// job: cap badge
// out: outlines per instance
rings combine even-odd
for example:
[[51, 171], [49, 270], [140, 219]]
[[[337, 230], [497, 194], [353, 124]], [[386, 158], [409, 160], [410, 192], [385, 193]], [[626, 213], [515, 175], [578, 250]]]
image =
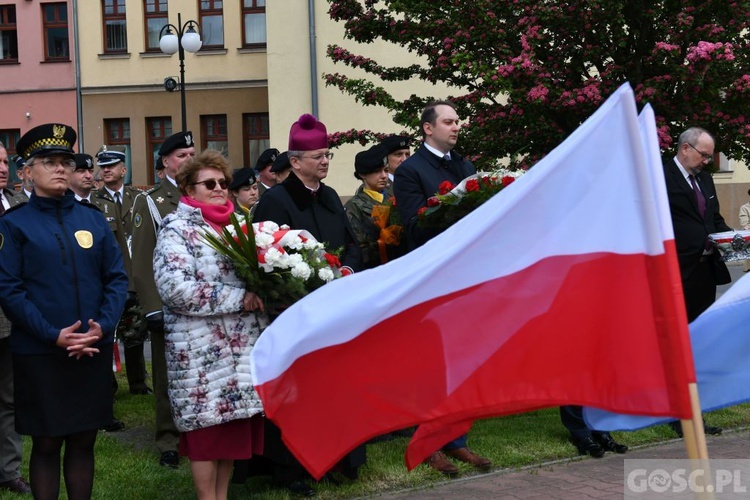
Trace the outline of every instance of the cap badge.
[[88, 249], [93, 246], [93, 237], [91, 232], [85, 230], [81, 230], [74, 233], [75, 238], [81, 248]]
[[185, 136], [185, 142], [188, 147], [192, 145], [192, 138], [189, 134]]
[[61, 125], [53, 124], [53, 134], [54, 138], [59, 139], [60, 139], [64, 136], [66, 129], [65, 125]]

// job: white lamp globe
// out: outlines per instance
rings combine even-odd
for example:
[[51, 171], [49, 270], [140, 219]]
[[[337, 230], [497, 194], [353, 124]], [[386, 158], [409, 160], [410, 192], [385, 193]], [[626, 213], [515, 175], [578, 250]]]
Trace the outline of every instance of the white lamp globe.
[[194, 53], [201, 49], [202, 41], [199, 34], [191, 27], [184, 34], [182, 38], [182, 46], [187, 52]]
[[168, 54], [173, 54], [177, 52], [179, 48], [178, 43], [179, 43], [177, 35], [170, 32], [166, 32], [168, 33], [162, 36], [159, 42], [160, 49], [163, 53]]

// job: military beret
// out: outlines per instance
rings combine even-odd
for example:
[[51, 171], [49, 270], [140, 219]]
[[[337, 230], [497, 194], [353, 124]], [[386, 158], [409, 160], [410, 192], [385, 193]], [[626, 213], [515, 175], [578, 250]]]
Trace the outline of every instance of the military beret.
[[355, 157], [355, 175], [363, 175], [371, 173], [383, 168], [386, 163], [387, 150], [382, 145], [378, 144], [373, 146], [367, 150], [358, 153]]
[[279, 154], [279, 150], [274, 148], [270, 148], [265, 150], [259, 157], [254, 167], [256, 171], [260, 171], [273, 163]]
[[19, 140], [16, 145], [16, 149], [21, 156], [26, 160], [34, 156], [59, 154], [68, 156], [74, 159], [74, 152], [72, 148], [76, 141], [77, 135], [75, 131], [72, 127], [62, 124], [50, 123], [37, 126], [25, 133]]
[[76, 170], [81, 169], [93, 170], [94, 166], [93, 157], [87, 154], [77, 153], [79, 154], [75, 154]]
[[256, 182], [256, 178], [254, 170], [248, 167], [239, 169], [235, 169], [233, 173], [232, 181], [229, 187], [229, 190], [238, 190], [243, 187], [252, 185]]
[[114, 148], [108, 149], [106, 145], [104, 145], [97, 154], [97, 163], [99, 167], [104, 167], [114, 165], [120, 162], [126, 162], [126, 157], [125, 152]]
[[194, 143], [193, 136], [191, 131], [187, 131], [185, 132], [180, 132], [169, 137], [165, 141], [161, 146], [158, 153], [161, 157], [166, 156], [175, 150], [193, 147]]
[[162, 170], [165, 168], [164, 164], [162, 160], [162, 156], [158, 155], [157, 156], [155, 160], [155, 169], [158, 170]]
[[289, 168], [291, 168], [291, 164], [288, 156], [288, 152], [285, 151], [277, 156], [273, 163], [272, 167], [271, 167], [270, 171], [274, 173], [281, 172]]
[[386, 154], [390, 154], [396, 151], [404, 149], [409, 149], [411, 140], [409, 137], [400, 135], [392, 135], [383, 139], [380, 144], [386, 149]]

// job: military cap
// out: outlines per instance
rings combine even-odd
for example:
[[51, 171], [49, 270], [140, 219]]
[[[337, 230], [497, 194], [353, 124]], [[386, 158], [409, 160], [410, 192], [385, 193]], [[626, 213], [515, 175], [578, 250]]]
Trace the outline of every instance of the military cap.
[[274, 161], [272, 166], [270, 172], [274, 173], [281, 172], [292, 167], [288, 156], [288, 152], [284, 152], [279, 154]]
[[14, 156], [14, 161], [17, 167], [17, 169], [20, 169], [25, 166], [26, 162], [22, 156], [18, 155]]
[[81, 169], [93, 170], [94, 166], [93, 156], [86, 154], [79, 153], [75, 154], [76, 170]]
[[174, 134], [166, 139], [165, 141], [161, 146], [158, 152], [161, 157], [166, 156], [177, 149], [182, 149], [192, 147], [194, 146], [193, 136], [191, 130]]
[[355, 156], [355, 176], [359, 176], [371, 173], [383, 168], [386, 163], [387, 150], [381, 145], [377, 144], [366, 150], [359, 153]]
[[126, 161], [126, 155], [123, 148], [115, 147], [109, 147], [103, 145], [97, 154], [97, 163], [100, 168], [117, 164], [117, 163]]
[[380, 144], [386, 149], [386, 154], [390, 154], [396, 151], [404, 149], [409, 149], [411, 140], [409, 137], [400, 135], [391, 135], [383, 139]]
[[238, 190], [243, 187], [252, 185], [256, 182], [256, 178], [254, 170], [248, 167], [243, 168], [234, 170], [231, 184], [229, 186], [229, 190]]
[[299, 118], [292, 126], [289, 134], [288, 149], [294, 151], [310, 151], [328, 148], [329, 146], [326, 126], [314, 116], [310, 114], [302, 114]]
[[259, 157], [255, 165], [255, 170], [260, 171], [273, 163], [279, 154], [278, 149], [272, 148], [265, 150]]
[[25, 133], [19, 140], [16, 145], [16, 149], [21, 156], [26, 160], [32, 157], [43, 155], [52, 155], [56, 154], [69, 156], [71, 159], [74, 158], [74, 152], [72, 148], [76, 141], [77, 135], [75, 131], [72, 127], [62, 124], [50, 123], [37, 126]]
[[162, 170], [165, 168], [164, 164], [162, 160], [162, 156], [158, 154], [155, 160], [155, 169], [158, 170]]

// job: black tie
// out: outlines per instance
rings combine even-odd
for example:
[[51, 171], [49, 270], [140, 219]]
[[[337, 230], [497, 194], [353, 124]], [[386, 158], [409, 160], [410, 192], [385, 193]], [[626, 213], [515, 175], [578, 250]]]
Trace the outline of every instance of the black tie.
[[704, 196], [698, 186], [694, 175], [690, 175], [689, 177], [696, 199], [700, 215], [704, 218], [706, 210], [706, 201]]
[[120, 207], [121, 209], [121, 197], [119, 191], [117, 192], [115, 192], [115, 201], [119, 209]]
[[82, 197], [81, 202], [81, 203], [85, 204], [89, 204], [91, 202], [87, 199], [83, 199]]

